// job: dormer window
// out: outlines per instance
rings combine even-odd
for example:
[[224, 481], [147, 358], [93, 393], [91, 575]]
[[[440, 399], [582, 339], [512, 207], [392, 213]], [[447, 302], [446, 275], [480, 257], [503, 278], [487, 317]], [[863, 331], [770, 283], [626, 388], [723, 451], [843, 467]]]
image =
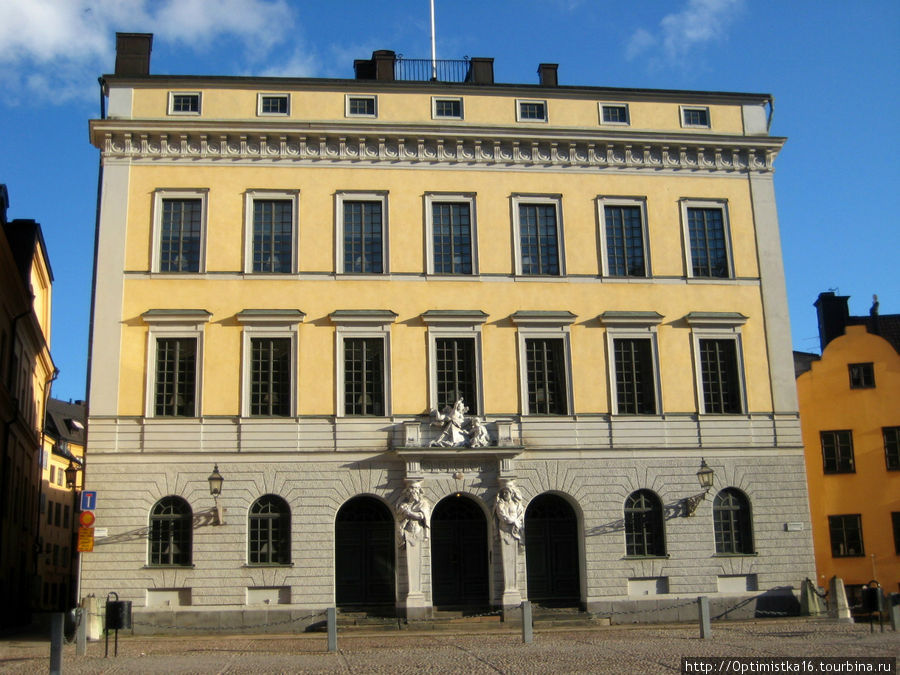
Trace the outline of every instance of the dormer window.
[[169, 92], [169, 114], [176, 115], [199, 115], [201, 110], [200, 103], [201, 96], [199, 92]]
[[681, 106], [682, 127], [687, 128], [710, 128], [710, 113], [708, 107], [695, 107]]
[[288, 94], [259, 94], [258, 105], [258, 114], [261, 116], [286, 116], [290, 114], [290, 98]]
[[548, 120], [547, 113], [547, 106], [546, 101], [540, 100], [517, 100], [517, 121], [522, 122], [545, 122]]

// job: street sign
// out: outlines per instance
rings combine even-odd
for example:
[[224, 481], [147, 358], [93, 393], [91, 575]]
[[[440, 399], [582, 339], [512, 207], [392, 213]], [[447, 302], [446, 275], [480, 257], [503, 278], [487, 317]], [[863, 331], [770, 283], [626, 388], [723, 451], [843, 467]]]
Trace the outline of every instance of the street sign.
[[78, 532], [77, 552], [92, 552], [94, 544], [94, 532], [93, 528], [81, 527]]
[[79, 521], [81, 526], [85, 528], [91, 528], [95, 522], [96, 518], [93, 511], [82, 511], [79, 515]]
[[81, 495], [81, 511], [92, 511], [96, 509], [97, 493], [96, 491], [83, 491]]

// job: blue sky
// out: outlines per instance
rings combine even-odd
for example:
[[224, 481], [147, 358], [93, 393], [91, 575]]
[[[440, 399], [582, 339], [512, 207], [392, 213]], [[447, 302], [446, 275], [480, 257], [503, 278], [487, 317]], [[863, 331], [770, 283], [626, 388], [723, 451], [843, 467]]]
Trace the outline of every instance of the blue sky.
[[[560, 84], [771, 93], [776, 97], [772, 133], [789, 139], [776, 162], [776, 187], [795, 350], [819, 351], [814, 303], [819, 292], [831, 289], [850, 296], [851, 313], [866, 314], [874, 292], [880, 296], [882, 313], [900, 313], [899, 173], [894, 155], [900, 145], [900, 6], [896, 0], [650, 0], [625, 3], [608, 0], [436, 0], [438, 58], [493, 57], [498, 82], [536, 83], [538, 62], [558, 62]], [[98, 75], [113, 71], [115, 31], [154, 32], [151, 73], [352, 77], [353, 58], [368, 58], [374, 49], [392, 49], [410, 58], [430, 56], [429, 0], [326, 0], [4, 0], [0, 5], [0, 116], [1, 124], [0, 181], [9, 187], [11, 218], [32, 218], [42, 223], [55, 276], [52, 351], [61, 373], [52, 393], [59, 398], [84, 398], [98, 154], [88, 141], [87, 120], [99, 115]]]

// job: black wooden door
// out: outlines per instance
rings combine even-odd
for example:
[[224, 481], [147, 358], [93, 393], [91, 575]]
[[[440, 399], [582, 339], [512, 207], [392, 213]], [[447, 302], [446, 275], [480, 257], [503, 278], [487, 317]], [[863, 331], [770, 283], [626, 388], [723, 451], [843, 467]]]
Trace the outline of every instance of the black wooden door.
[[487, 525], [483, 512], [473, 501], [463, 496], [445, 498], [438, 504], [432, 514], [432, 602], [436, 607], [483, 608], [489, 605]]
[[390, 510], [378, 500], [368, 497], [357, 497], [344, 504], [338, 512], [335, 527], [335, 582], [336, 604], [343, 608], [370, 607], [395, 604], [394, 540], [394, 524]]
[[571, 506], [561, 497], [545, 493], [533, 499], [526, 510], [525, 519], [525, 529], [528, 596], [530, 600], [552, 606], [576, 606], [580, 598], [580, 585], [578, 551], [577, 518]]

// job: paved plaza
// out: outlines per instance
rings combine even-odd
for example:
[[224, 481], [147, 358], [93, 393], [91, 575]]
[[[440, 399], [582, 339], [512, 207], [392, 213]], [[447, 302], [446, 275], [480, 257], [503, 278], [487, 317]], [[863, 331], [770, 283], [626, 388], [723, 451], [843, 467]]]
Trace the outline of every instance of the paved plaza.
[[[681, 657], [894, 657], [900, 656], [900, 634], [887, 626], [882, 634], [876, 624], [874, 633], [867, 624], [852, 624], [818, 620], [772, 620], [714, 623], [712, 639], [701, 640], [697, 625], [622, 627], [594, 627], [582, 629], [536, 630], [533, 644], [523, 644], [520, 632], [508, 629], [473, 632], [440, 630], [349, 633], [339, 635], [338, 652], [328, 653], [325, 634], [285, 635], [196, 635], [180, 637], [133, 637], [120, 632], [117, 658], [112, 656], [113, 643], [110, 639], [110, 658], [104, 658], [105, 642], [89, 643], [86, 656], [76, 656], [74, 645], [65, 644], [62, 673], [465, 673], [681, 673]], [[0, 639], [0, 673], [47, 673], [49, 669], [49, 640], [41, 637]]]

